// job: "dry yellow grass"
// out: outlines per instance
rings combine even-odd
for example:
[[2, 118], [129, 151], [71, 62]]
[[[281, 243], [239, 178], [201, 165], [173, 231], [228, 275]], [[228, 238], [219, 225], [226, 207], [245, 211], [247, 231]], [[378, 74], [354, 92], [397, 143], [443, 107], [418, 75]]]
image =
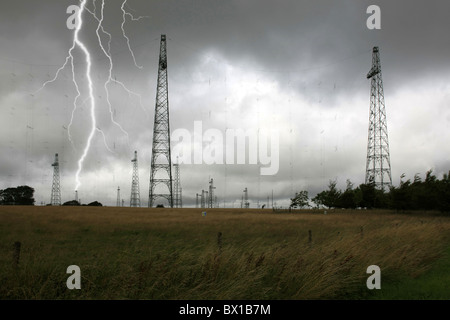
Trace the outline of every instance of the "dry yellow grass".
[[[449, 244], [450, 218], [441, 216], [429, 215], [401, 215], [386, 211], [354, 211], [316, 212], [274, 213], [270, 210], [240, 209], [163, 209], [96, 207], [8, 207], [0, 207], [0, 279], [2, 283], [0, 298], [49, 299], [259, 299], [316, 299], [331, 298], [356, 299], [369, 297], [371, 293], [366, 287], [366, 267], [375, 264], [381, 267], [383, 283], [397, 281], [400, 274], [415, 278], [427, 270]], [[73, 263], [79, 265], [82, 271], [82, 290], [72, 291], [65, 288], [65, 268]], [[19, 267], [12, 265], [12, 245], [16, 241], [23, 243]], [[220, 245], [217, 238], [220, 231], [222, 235]], [[207, 211], [207, 217], [202, 216], [201, 211]], [[309, 230], [313, 239], [309, 243]]]

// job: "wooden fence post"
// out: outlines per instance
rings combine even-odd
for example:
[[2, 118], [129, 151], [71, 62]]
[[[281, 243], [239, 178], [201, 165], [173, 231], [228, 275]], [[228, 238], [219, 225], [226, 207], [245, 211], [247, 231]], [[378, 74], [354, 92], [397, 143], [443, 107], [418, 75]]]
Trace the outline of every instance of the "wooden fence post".
[[222, 232], [218, 232], [217, 239], [217, 244], [220, 251], [222, 248]]
[[20, 259], [21, 243], [22, 242], [16, 241], [13, 246], [13, 263], [15, 267], [18, 267]]

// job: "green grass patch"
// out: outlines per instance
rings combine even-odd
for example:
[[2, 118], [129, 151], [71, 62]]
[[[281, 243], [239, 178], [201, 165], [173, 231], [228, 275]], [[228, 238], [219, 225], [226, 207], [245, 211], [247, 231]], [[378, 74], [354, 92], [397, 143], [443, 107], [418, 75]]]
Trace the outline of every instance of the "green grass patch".
[[429, 270], [418, 276], [414, 277], [406, 275], [398, 275], [395, 279], [382, 280], [381, 290], [375, 290], [372, 299], [393, 300], [401, 299], [402, 300], [415, 300], [419, 299], [432, 300], [450, 300], [450, 246], [449, 244], [445, 250], [443, 250], [442, 257], [433, 263]]

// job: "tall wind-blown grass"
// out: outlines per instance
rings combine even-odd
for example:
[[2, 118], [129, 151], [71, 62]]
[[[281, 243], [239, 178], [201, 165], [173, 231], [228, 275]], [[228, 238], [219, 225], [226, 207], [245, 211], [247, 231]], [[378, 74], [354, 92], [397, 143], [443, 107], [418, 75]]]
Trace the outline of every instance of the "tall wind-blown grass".
[[[167, 209], [32, 207], [0, 207], [0, 298], [5, 299], [363, 299], [370, 298], [374, 293], [366, 288], [367, 266], [377, 265], [381, 268], [382, 290], [385, 283], [394, 284], [404, 277], [415, 278], [426, 272], [450, 244], [450, 218], [430, 214], [412, 215], [400, 215], [389, 212], [351, 211], [320, 213], [302, 212], [275, 214], [267, 210], [210, 209], [205, 217], [201, 215], [201, 209]], [[66, 286], [68, 265], [78, 265], [81, 270], [81, 290], [69, 290]], [[19, 264], [14, 263], [13, 243], [21, 242]]]

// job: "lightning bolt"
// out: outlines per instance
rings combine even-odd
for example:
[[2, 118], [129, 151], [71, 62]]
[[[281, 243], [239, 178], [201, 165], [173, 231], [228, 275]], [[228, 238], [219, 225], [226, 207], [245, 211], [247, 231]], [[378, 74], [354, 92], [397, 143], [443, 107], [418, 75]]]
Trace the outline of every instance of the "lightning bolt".
[[137, 68], [142, 69], [143, 67], [138, 65], [136, 61], [135, 56], [132, 49], [131, 50], [130, 42], [129, 38], [127, 36], [125, 31], [124, 26], [126, 22], [126, 18], [127, 16], [131, 17], [132, 22], [133, 21], [139, 21], [139, 20], [144, 18], [148, 18], [148, 16], [140, 16], [136, 18], [130, 13], [125, 10], [124, 7], [127, 3], [128, 0], [124, 0], [121, 6], [122, 14], [123, 12], [122, 19], [123, 17], [121, 26], [122, 32], [124, 37], [127, 41], [128, 48], [133, 58], [134, 63]]
[[[83, 22], [82, 16], [85, 11], [90, 13], [98, 22], [96, 33], [100, 47], [107, 58], [109, 62], [109, 68], [108, 79], [104, 84], [104, 88], [106, 92], [106, 98], [112, 123], [117, 126], [127, 137], [127, 141], [129, 141], [129, 133], [118, 123], [114, 119], [108, 87], [112, 82], [120, 85], [129, 95], [133, 95], [139, 98], [140, 105], [145, 114], [148, 116], [146, 111], [142, 104], [142, 99], [141, 95], [127, 88], [124, 83], [112, 77], [113, 65], [113, 61], [111, 55], [111, 45], [112, 35], [103, 28], [105, 0], [102, 0], [100, 18], [96, 16], [97, 9], [95, 0], [93, 2], [94, 12], [90, 11], [86, 6], [88, 0], [80, 0], [80, 9], [77, 14], [78, 25], [75, 29], [72, 45], [70, 49], [63, 65], [58, 69], [53, 78], [45, 82], [34, 94], [44, 89], [47, 85], [56, 81], [62, 71], [70, 64], [72, 75], [72, 81], [75, 87], [77, 93], [73, 103], [73, 107], [69, 124], [67, 128], [68, 132], [68, 138], [75, 150], [71, 132], [75, 113], [79, 104], [81, 93], [79, 85], [75, 77], [75, 71], [73, 51], [78, 47], [84, 53], [86, 65], [85, 75], [88, 81], [89, 95], [87, 99], [81, 103], [84, 105], [88, 100], [90, 103], [90, 108], [91, 128], [82, 154], [78, 161], [78, 168], [75, 175], [75, 190], [78, 190], [81, 185], [80, 176], [85, 159], [90, 149], [92, 141], [97, 130], [102, 134], [104, 143], [106, 148], [109, 152], [114, 153], [108, 146], [104, 132], [97, 126], [96, 113], [96, 102], [94, 96], [94, 91], [91, 73], [92, 65], [92, 60], [90, 52], [85, 45], [79, 38], [79, 32], [82, 28]], [[126, 34], [125, 29], [126, 17], [129, 16], [132, 21], [138, 21], [144, 18], [148, 18], [148, 16], [140, 16], [136, 18], [124, 8], [127, 4], [128, 0], [124, 0], [121, 5], [122, 19], [121, 29], [123, 35], [126, 40], [129, 51], [137, 68], [141, 69], [144, 67], [137, 65], [134, 53], [130, 45], [130, 40]], [[100, 29], [103, 34], [108, 36], [108, 49], [106, 50], [103, 44], [100, 34]]]
[[[100, 18], [99, 20], [94, 13], [94, 17], [98, 20], [98, 25], [96, 30], [96, 34], [98, 39], [99, 44], [103, 52], [109, 61], [109, 74], [108, 79], [105, 83], [104, 86], [106, 93], [106, 97], [110, 113], [112, 123], [119, 127], [122, 132], [127, 136], [127, 144], [129, 140], [129, 135], [127, 131], [125, 131], [121, 125], [115, 121], [113, 116], [112, 105], [109, 96], [109, 91], [107, 87], [112, 80], [112, 75], [113, 63], [110, 52], [110, 47], [112, 35], [104, 30], [102, 23], [104, 18], [104, 6], [105, 2], [102, 0], [102, 4], [101, 9]], [[104, 34], [108, 35], [109, 38], [108, 43], [108, 51], [106, 51], [102, 43], [99, 31], [101, 29]]]
[[[109, 63], [109, 70], [108, 79], [105, 83], [104, 86], [106, 94], [106, 99], [108, 104], [111, 120], [111, 122], [118, 126], [123, 133], [127, 136], [127, 143], [129, 146], [129, 134], [125, 131], [121, 125], [114, 120], [112, 105], [109, 94], [108, 85], [112, 82], [120, 85], [129, 95], [133, 95], [139, 98], [139, 104], [146, 115], [147, 113], [142, 104], [142, 99], [141, 95], [127, 88], [127, 86], [122, 82], [112, 77], [113, 66], [113, 62], [110, 50], [111, 48], [111, 43], [112, 35], [104, 29], [103, 25], [104, 15], [104, 10], [105, 2], [106, 1], [102, 0], [101, 10], [100, 14], [100, 18], [97, 17], [94, 9], [94, 13], [87, 8], [86, 9], [98, 22], [96, 33], [98, 40], [99, 45], [102, 50], [104, 54], [108, 59]], [[108, 42], [108, 51], [104, 48], [99, 31], [101, 30], [103, 34], [107, 35], [109, 39]], [[134, 18], [133, 16], [133, 22], [145, 17]], [[134, 59], [134, 53], [129, 46], [128, 47]], [[129, 39], [126, 37], [128, 45], [129, 45]], [[122, 5], [122, 11], [124, 10], [123, 7], [126, 1]], [[123, 23], [122, 25], [122, 32], [123, 30]]]
[[78, 162], [78, 169], [76, 175], [76, 186], [75, 190], [77, 190], [81, 184], [79, 180], [79, 175], [85, 158], [90, 147], [91, 141], [95, 133], [96, 124], [95, 113], [95, 100], [93, 94], [93, 85], [91, 75], [91, 59], [90, 54], [84, 44], [79, 40], [78, 35], [82, 25], [82, 14], [85, 8], [87, 0], [82, 0], [78, 16], [79, 25], [75, 28], [74, 37], [71, 48], [69, 49], [68, 54], [63, 65], [56, 71], [54, 78], [45, 82], [34, 94], [35, 94], [44, 89], [47, 85], [56, 81], [60, 73], [68, 64], [70, 62], [72, 73], [72, 81], [76, 89], [77, 94], [74, 100], [72, 113], [70, 122], [68, 126], [68, 136], [73, 148], [74, 146], [73, 141], [71, 136], [70, 129], [73, 123], [74, 114], [77, 108], [77, 102], [81, 95], [78, 83], [75, 78], [75, 73], [74, 58], [72, 53], [76, 46], [79, 46], [86, 56], [87, 67], [86, 72], [88, 80], [89, 90], [89, 99], [91, 103], [91, 110], [92, 128], [88, 138], [87, 144], [82, 156]]
[[105, 134], [104, 133], [101, 129], [97, 127], [96, 130], [100, 132], [101, 133], [103, 137], [104, 143], [108, 151], [112, 153], [116, 153], [110, 149], [107, 143]]
[[76, 185], [75, 190], [77, 190], [81, 184], [79, 177], [85, 159], [90, 148], [91, 142], [95, 134], [96, 128], [95, 110], [96, 106], [93, 91], [93, 83], [91, 75], [91, 71], [92, 63], [90, 54], [83, 42], [80, 41], [78, 35], [83, 23], [82, 16], [85, 9], [87, 0], [82, 0], [78, 14], [78, 18], [79, 24], [75, 29], [73, 42], [64, 63], [57, 71], [53, 79], [47, 81], [34, 93], [37, 93], [47, 86], [49, 83], [53, 83], [58, 78], [60, 73], [67, 65], [70, 61], [72, 72], [72, 80], [75, 86], [77, 93], [73, 103], [74, 107], [72, 111], [71, 118], [68, 128], [68, 133], [69, 139], [73, 146], [73, 141], [71, 137], [70, 129], [73, 123], [74, 114], [77, 108], [77, 102], [81, 94], [78, 84], [75, 78], [74, 58], [72, 52], [78, 46], [83, 52], [86, 58], [86, 74], [88, 81], [89, 93], [90, 107], [90, 111], [92, 127], [87, 140], [86, 146], [81, 157], [78, 162], [78, 169], [75, 177]]
[[[44, 89], [47, 85], [56, 81], [61, 71], [66, 68], [66, 67], [70, 60], [72, 75], [72, 82], [73, 82], [77, 92], [77, 94], [74, 100], [73, 105], [70, 122], [68, 126], [68, 138], [71, 143], [73, 148], [75, 149], [70, 130], [73, 122], [74, 114], [77, 108], [77, 102], [81, 94], [78, 84], [75, 78], [75, 74], [74, 59], [72, 52], [75, 48], [76, 44], [75, 40], [74, 40], [71, 47], [68, 52], [68, 56], [67, 56], [63, 65], [59, 68], [55, 74], [54, 78], [43, 83], [43, 85], [36, 91], [32, 94], [34, 95]], [[77, 30], [74, 32], [76, 33], [79, 31]]]
[[[78, 161], [78, 169], [75, 176], [76, 185], [75, 190], [78, 190], [81, 184], [79, 177], [83, 166], [83, 163], [87, 155], [91, 145], [91, 142], [95, 134], [96, 130], [96, 120], [95, 113], [96, 105], [94, 97], [93, 88], [93, 83], [91, 75], [91, 66], [92, 68], [91, 56], [89, 52], [83, 42], [79, 40], [78, 34], [83, 24], [82, 15], [84, 11], [86, 4], [86, 0], [82, 0], [79, 12], [78, 13], [78, 18], [79, 24], [76, 29], [74, 35], [74, 40], [75, 44], [79, 46], [85, 55], [86, 61], [86, 74], [88, 81], [89, 92], [90, 102], [90, 111], [92, 127], [87, 140], [86, 146], [81, 157]], [[73, 64], [73, 58], [72, 61]]]

